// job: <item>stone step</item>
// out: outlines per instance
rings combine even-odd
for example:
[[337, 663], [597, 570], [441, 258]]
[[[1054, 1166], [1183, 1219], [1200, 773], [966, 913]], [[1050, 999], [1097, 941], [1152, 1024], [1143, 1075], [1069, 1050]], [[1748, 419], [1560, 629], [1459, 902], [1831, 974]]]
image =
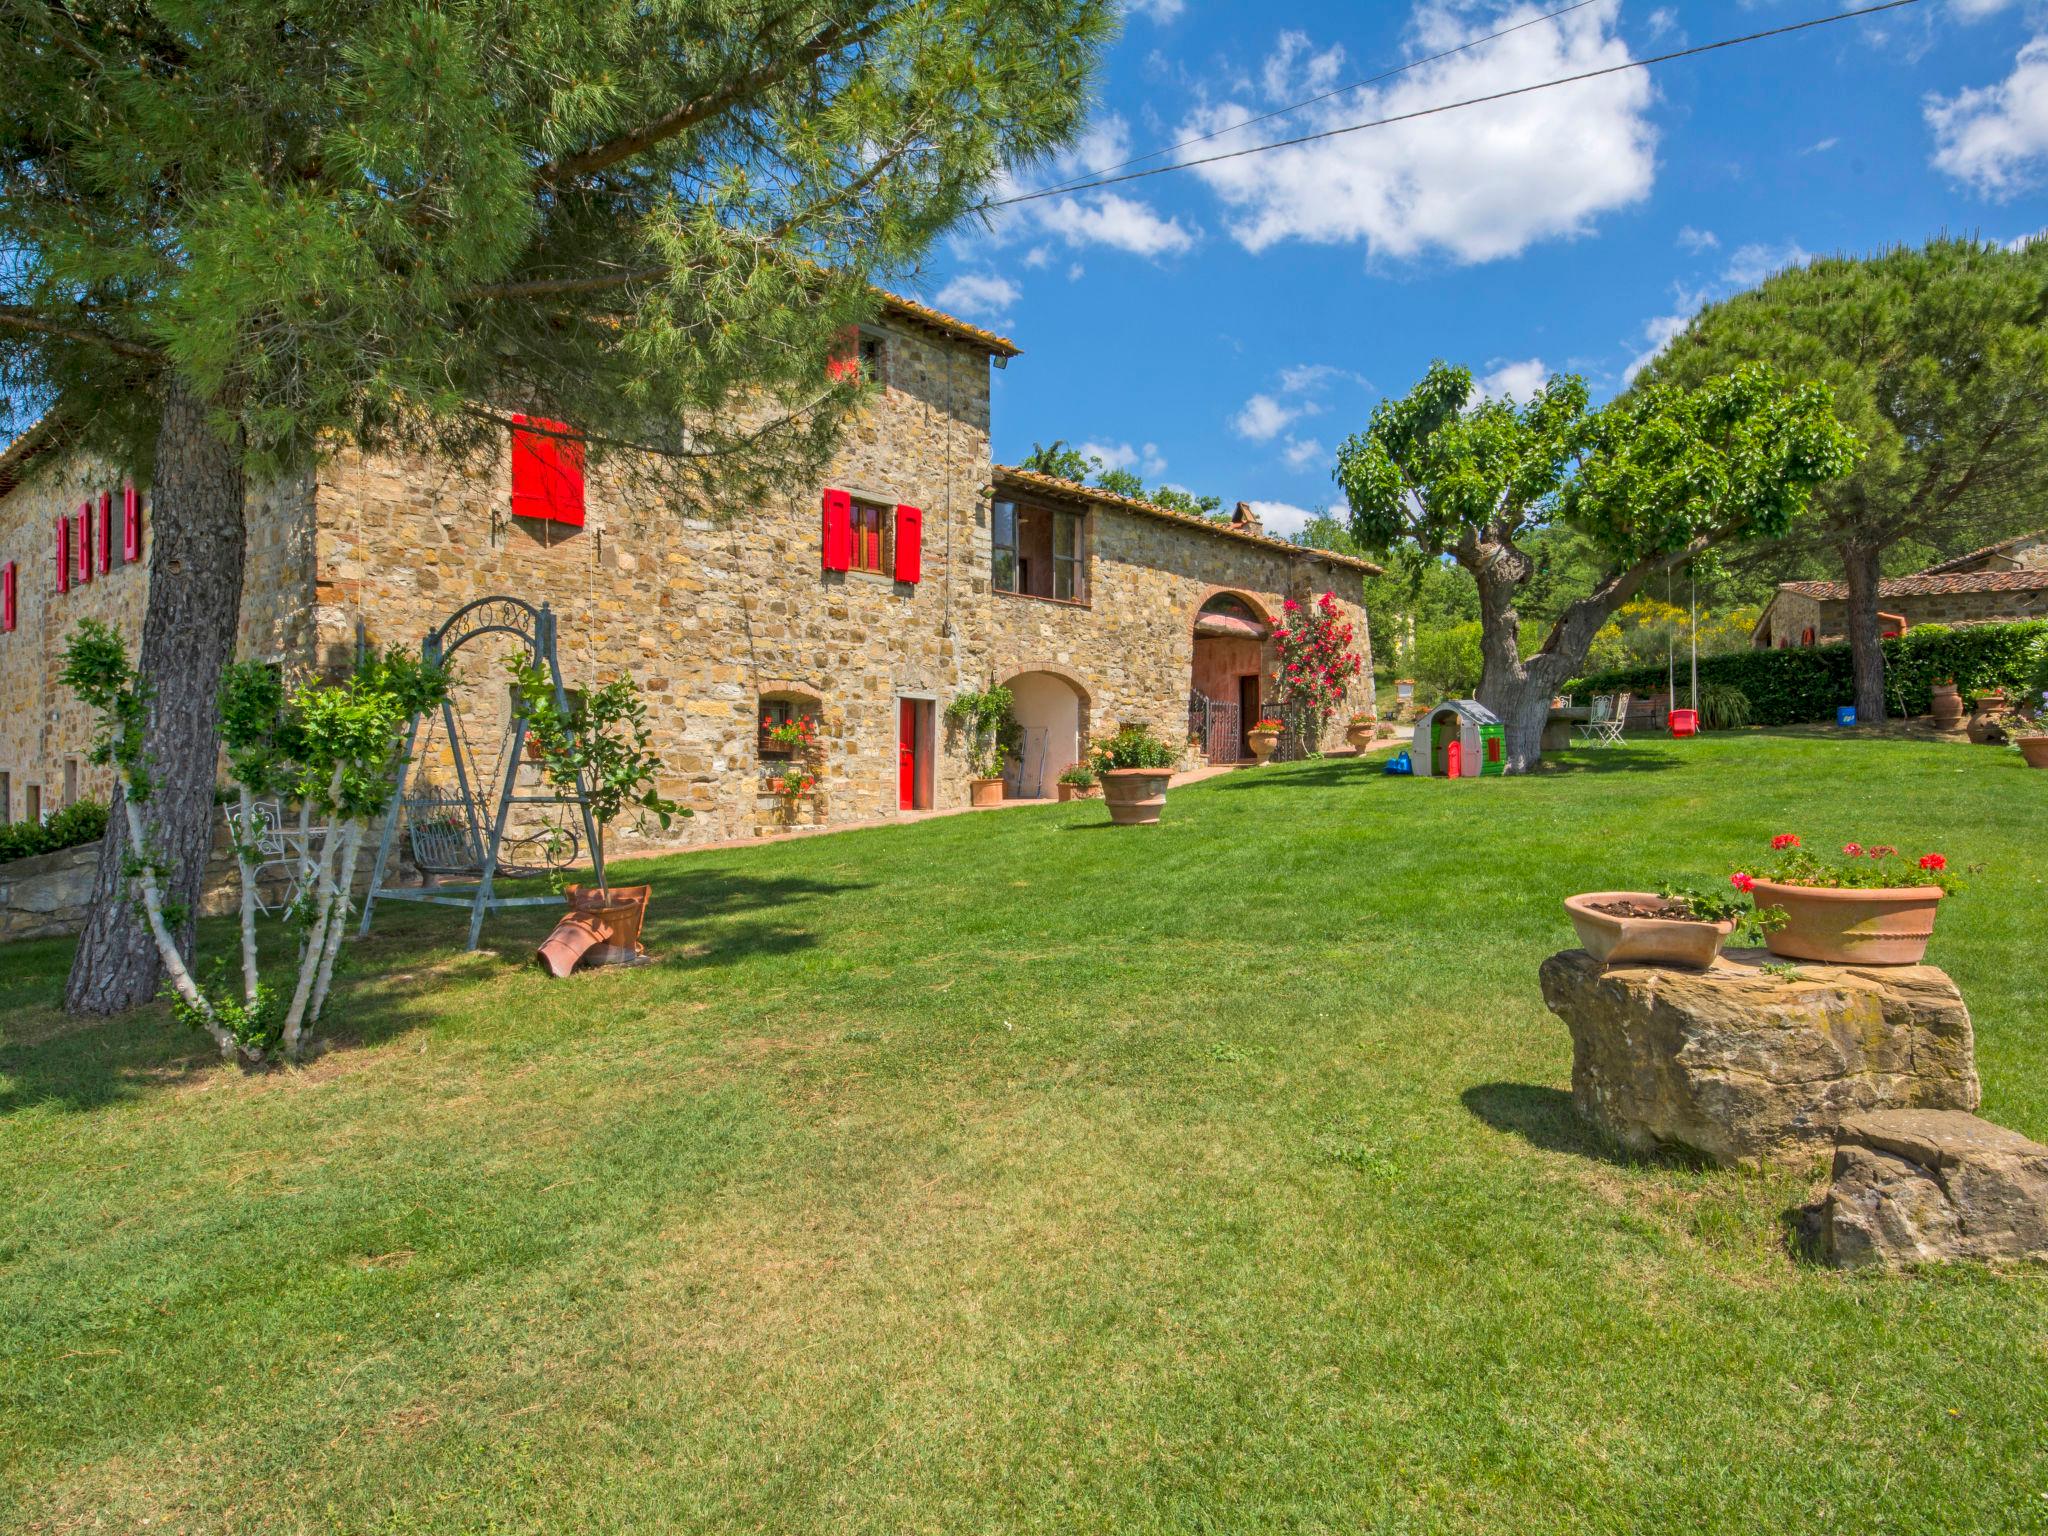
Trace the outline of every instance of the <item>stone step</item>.
[[1811, 1213], [1821, 1256], [1841, 1268], [1896, 1268], [1960, 1260], [2048, 1260], [2048, 1147], [1964, 1111], [1907, 1109], [1848, 1116], [1840, 1126], [1829, 1194]]

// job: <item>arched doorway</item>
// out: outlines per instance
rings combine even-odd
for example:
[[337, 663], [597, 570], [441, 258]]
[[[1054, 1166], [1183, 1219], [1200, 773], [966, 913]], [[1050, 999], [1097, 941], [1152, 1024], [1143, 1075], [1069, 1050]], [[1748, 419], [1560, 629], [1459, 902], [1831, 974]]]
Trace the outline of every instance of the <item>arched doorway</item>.
[[1218, 592], [1203, 602], [1194, 619], [1192, 676], [1189, 704], [1191, 735], [1198, 738], [1210, 762], [1246, 761], [1252, 757], [1246, 736], [1262, 710], [1266, 648], [1272, 625], [1254, 601], [1235, 592]]
[[1087, 737], [1089, 698], [1079, 683], [1066, 674], [1040, 668], [1016, 673], [1005, 684], [1013, 694], [1012, 711], [1022, 736], [1010, 770], [1010, 791], [1017, 798], [1052, 797], [1059, 775], [1079, 759]]

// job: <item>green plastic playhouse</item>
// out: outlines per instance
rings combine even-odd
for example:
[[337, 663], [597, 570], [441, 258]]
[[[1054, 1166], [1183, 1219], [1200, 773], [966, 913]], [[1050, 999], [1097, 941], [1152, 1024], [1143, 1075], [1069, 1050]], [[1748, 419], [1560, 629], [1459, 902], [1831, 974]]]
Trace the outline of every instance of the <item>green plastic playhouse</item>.
[[1453, 778], [1502, 775], [1505, 768], [1504, 728], [1497, 716], [1473, 699], [1458, 699], [1439, 704], [1423, 715], [1416, 724], [1411, 756], [1417, 775]]

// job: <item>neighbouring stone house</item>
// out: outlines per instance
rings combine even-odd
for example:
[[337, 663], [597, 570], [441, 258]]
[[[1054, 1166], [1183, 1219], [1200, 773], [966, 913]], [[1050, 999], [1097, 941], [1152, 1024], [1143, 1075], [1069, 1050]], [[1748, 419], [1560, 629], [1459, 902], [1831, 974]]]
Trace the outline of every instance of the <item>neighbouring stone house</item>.
[[[695, 812], [673, 835], [686, 842], [751, 835], [793, 819], [831, 824], [966, 803], [966, 751], [943, 717], [955, 695], [999, 682], [1012, 688], [1025, 743], [1008, 767], [1010, 794], [1045, 797], [1091, 736], [1140, 719], [1177, 742], [1195, 725], [1210, 758], [1237, 759], [1274, 664], [1270, 631], [1285, 602], [1331, 591], [1354, 624], [1365, 663], [1351, 708], [1371, 710], [1369, 642], [1361, 600], [1369, 563], [1268, 538], [1245, 509], [1225, 524], [991, 463], [990, 368], [1019, 354], [1007, 339], [893, 295], [861, 340], [860, 357], [881, 387], [845, 436], [820, 486], [738, 516], [661, 502], [609, 464], [583, 465], [557, 438], [516, 431], [509, 451], [486, 465], [343, 452], [302, 481], [251, 492], [241, 652], [296, 667], [343, 666], [360, 643], [410, 645], [468, 601], [500, 593], [550, 605], [557, 617], [564, 678], [572, 688], [629, 673], [645, 691], [670, 795]], [[0, 806], [9, 817], [42, 813], [107, 784], [86, 761], [88, 722], [55, 681], [63, 640], [81, 617], [105, 618], [137, 640], [147, 596], [148, 499], [115, 470], [77, 462], [45, 427], [0, 453], [0, 563], [12, 598], [0, 644]], [[481, 645], [463, 653], [460, 750], [491, 771], [511, 714], [501, 654]], [[819, 729], [815, 790], [789, 809], [771, 787], [790, 767], [763, 742], [762, 719], [811, 716]], [[456, 748], [436, 732], [419, 753], [425, 775], [445, 780]]]
[[[1907, 576], [1880, 581], [1879, 604], [1887, 635], [1921, 624], [1967, 625], [2048, 617], [2048, 528], [1997, 543]], [[1752, 648], [1766, 649], [1839, 642], [1847, 637], [1847, 586], [1834, 580], [1781, 582], [1752, 629]]]

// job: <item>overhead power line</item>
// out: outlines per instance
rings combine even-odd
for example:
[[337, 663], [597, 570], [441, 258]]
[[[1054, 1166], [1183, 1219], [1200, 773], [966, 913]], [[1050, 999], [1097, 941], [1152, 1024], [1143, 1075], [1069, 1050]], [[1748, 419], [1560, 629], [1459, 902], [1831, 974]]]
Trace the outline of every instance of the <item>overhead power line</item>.
[[1455, 56], [1530, 27], [1537, 26], [1593, 4], [1596, 0], [1576, 0], [1570, 4], [1430, 55], [1416, 59], [1214, 131], [1201, 134], [1144, 153], [1118, 163], [1097, 168], [1060, 185], [1039, 190], [1045, 195], [1075, 189], [1094, 178], [1120, 171], [1152, 159], [1231, 134], [1393, 78], [1423, 66]]
[[1041, 189], [982, 204], [980, 209], [991, 210], [1047, 198], [1106, 187], [1414, 120], [1727, 49], [1919, 4], [1922, 0], [1886, 0], [1882, 3], [1681, 49], [1519, 87], [1190, 160]]

